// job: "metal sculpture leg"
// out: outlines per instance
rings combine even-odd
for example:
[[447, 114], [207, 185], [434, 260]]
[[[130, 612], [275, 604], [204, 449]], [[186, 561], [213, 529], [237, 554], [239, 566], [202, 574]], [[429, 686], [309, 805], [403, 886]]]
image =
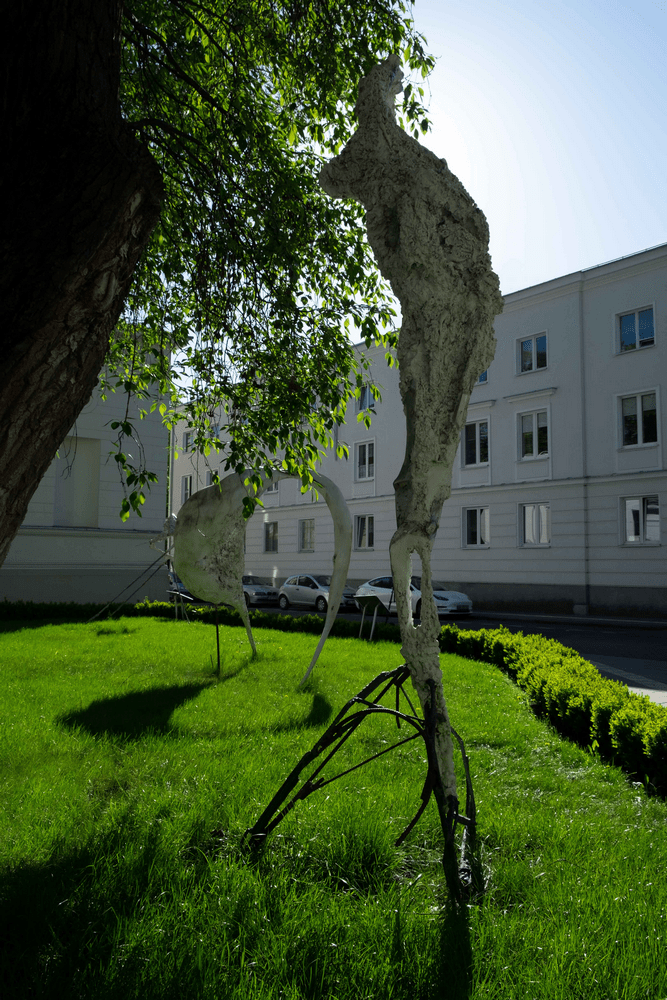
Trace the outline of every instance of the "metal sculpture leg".
[[[244, 838], [251, 846], [260, 846], [298, 802], [318, 790], [400, 746], [420, 738], [424, 740], [427, 754], [427, 772], [421, 794], [421, 803], [415, 816], [395, 842], [397, 847], [403, 842], [419, 820], [433, 794], [438, 799], [445, 795], [440, 775], [435, 745], [435, 711], [428, 711], [426, 719], [419, 718], [403, 685], [410, 677], [409, 667], [404, 665], [391, 671], [382, 672], [347, 703], [313, 747], [301, 759], [285, 780], [257, 821], [245, 833]], [[403, 722], [414, 730], [410, 735], [332, 777], [323, 778], [320, 773], [366, 718], [379, 714], [395, 717], [398, 729]], [[475, 805], [469, 766], [462, 739], [452, 730], [460, 746], [465, 769], [467, 792], [466, 799], [467, 815], [460, 815], [457, 805], [448, 804], [443, 863], [445, 869], [456, 861], [455, 835], [457, 825], [464, 826], [464, 841], [474, 842], [475, 826]], [[464, 885], [479, 891], [480, 885], [471, 878], [472, 867], [467, 860], [464, 869], [458, 875]], [[381, 700], [394, 687], [396, 696], [395, 709], [381, 704]], [[410, 711], [401, 711], [399, 707], [401, 694], [407, 702]], [[316, 765], [305, 780], [301, 779], [302, 772], [311, 765]]]

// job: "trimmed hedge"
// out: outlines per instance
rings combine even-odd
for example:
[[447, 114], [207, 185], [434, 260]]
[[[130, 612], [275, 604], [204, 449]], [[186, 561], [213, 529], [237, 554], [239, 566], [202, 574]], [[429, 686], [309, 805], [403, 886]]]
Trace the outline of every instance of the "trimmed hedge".
[[536, 635], [513, 633], [504, 627], [492, 630], [464, 631], [453, 625], [441, 629], [440, 646], [443, 651], [495, 664], [510, 676], [527, 694], [531, 705], [538, 715], [547, 719], [564, 735], [595, 751], [603, 758], [621, 767], [649, 788], [662, 794], [667, 793], [667, 708], [652, 702], [648, 697], [629, 692], [623, 683], [603, 678], [595, 667], [574, 651], [553, 640]]
[[[667, 708], [651, 702], [648, 697], [630, 693], [624, 684], [603, 678], [595, 667], [573, 650], [545, 637], [511, 632], [503, 626], [493, 630], [465, 631], [452, 624], [441, 629], [440, 650], [496, 665], [511, 677], [527, 694], [531, 705], [538, 715], [548, 719], [561, 733], [598, 753], [600, 757], [621, 767], [652, 790], [667, 794]], [[87, 621], [107, 609], [109, 615], [175, 617], [174, 604], [146, 600], [135, 605], [84, 605], [72, 603], [34, 604], [30, 602], [0, 602], [0, 620]], [[250, 610], [252, 626], [296, 633], [322, 634], [323, 617], [316, 615], [293, 616]], [[330, 634], [337, 637], [357, 638], [360, 623], [337, 618]], [[377, 621], [374, 634], [376, 640], [400, 643], [400, 632], [396, 625]], [[216, 623], [216, 609], [210, 606], [190, 606], [187, 613], [192, 620], [210, 624]], [[240, 615], [230, 607], [219, 607], [218, 615], [219, 624], [240, 627], [242, 623]], [[364, 622], [364, 636], [370, 635], [370, 623]]]

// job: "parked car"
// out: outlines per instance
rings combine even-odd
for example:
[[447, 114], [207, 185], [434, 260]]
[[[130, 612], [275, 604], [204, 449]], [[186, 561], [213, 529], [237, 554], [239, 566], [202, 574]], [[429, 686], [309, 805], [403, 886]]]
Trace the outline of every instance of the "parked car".
[[[304, 605], [313, 607], [320, 612], [325, 612], [329, 605], [329, 591], [331, 580], [330, 575], [319, 575], [303, 574], [288, 578], [279, 590], [279, 604], [282, 609], [286, 609], [291, 605]], [[356, 610], [356, 603], [354, 597], [354, 589], [346, 584], [340, 606], [344, 610]]]
[[[448, 590], [439, 582], [433, 580], [432, 585], [437, 610], [439, 616], [458, 614], [469, 614], [472, 610], [472, 603], [466, 595], [459, 592]], [[355, 597], [376, 596], [391, 613], [396, 613], [396, 604], [392, 576], [383, 576], [369, 581], [357, 589]], [[421, 616], [421, 576], [412, 576], [410, 586], [412, 610], [413, 615], [418, 618]]]
[[259, 577], [252, 575], [244, 575], [242, 578], [243, 589], [245, 600], [247, 606], [265, 604], [277, 605], [279, 597], [278, 590], [269, 583]]

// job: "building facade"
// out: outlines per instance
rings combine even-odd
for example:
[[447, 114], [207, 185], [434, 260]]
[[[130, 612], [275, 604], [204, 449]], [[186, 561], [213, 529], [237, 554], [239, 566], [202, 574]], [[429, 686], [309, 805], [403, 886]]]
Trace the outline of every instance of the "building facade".
[[150, 578], [157, 566], [151, 567], [160, 554], [149, 547], [149, 540], [161, 532], [166, 517], [169, 439], [158, 414], [150, 414], [138, 424], [147, 467], [158, 474], [160, 482], [152, 486], [140, 518], [134, 513], [124, 523], [120, 518], [121, 503], [124, 495], [116, 463], [109, 454], [115, 434], [109, 425], [112, 420], [125, 418], [126, 396], [111, 394], [104, 402], [95, 393], [62, 445], [32, 499], [26, 517], [0, 571], [0, 600], [50, 602], [109, 602], [119, 595], [123, 601], [133, 594], [135, 582], [142, 588], [132, 596], [133, 603], [147, 596], [164, 601], [167, 587], [167, 571], [163, 566]]
[[[497, 355], [473, 390], [454, 468], [451, 497], [444, 506], [433, 554], [433, 576], [451, 588], [466, 592], [480, 609], [586, 614], [594, 613], [667, 618], [667, 569], [664, 546], [667, 536], [667, 475], [664, 446], [667, 425], [663, 405], [667, 368], [667, 249], [665, 245], [509, 294], [495, 324]], [[355, 584], [389, 572], [388, 544], [395, 528], [393, 481], [401, 466], [405, 444], [405, 425], [399, 394], [397, 369], [386, 366], [383, 349], [375, 349], [372, 376], [382, 393], [369, 431], [351, 409], [340, 437], [349, 447], [349, 458], [341, 460], [332, 452], [322, 462], [321, 471], [336, 482], [346, 496], [354, 524], [354, 547], [348, 579]], [[279, 583], [294, 572], [330, 572], [334, 532], [325, 502], [300, 492], [297, 482], [281, 481], [247, 525], [246, 570]], [[207, 484], [208, 464], [201, 457], [186, 450], [175, 464], [174, 498], [182, 502], [192, 491]]]

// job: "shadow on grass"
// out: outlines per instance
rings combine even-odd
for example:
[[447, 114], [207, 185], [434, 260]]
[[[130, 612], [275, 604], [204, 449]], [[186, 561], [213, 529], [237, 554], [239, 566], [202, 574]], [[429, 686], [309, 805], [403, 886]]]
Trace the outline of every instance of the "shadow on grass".
[[133, 739], [137, 739], [149, 732], [166, 734], [171, 728], [169, 721], [175, 709], [198, 696], [203, 689], [212, 686], [213, 681], [193, 684], [158, 687], [93, 701], [88, 707], [59, 716], [56, 721], [69, 728], [81, 727], [93, 736], [106, 735]]
[[326, 723], [330, 718], [333, 711], [333, 707], [326, 697], [320, 693], [315, 693], [309, 713], [305, 718], [301, 717], [292, 718], [280, 723], [267, 727], [267, 730], [275, 734], [293, 731], [299, 729], [316, 728]]
[[[264, 880], [270, 905], [271, 925], [258, 922], [254, 893], [244, 884], [236, 885], [227, 908], [227, 929], [221, 942], [217, 909], [214, 921], [203, 912], [195, 918], [177, 902], [185, 885], [195, 908], [219, 885], [205, 864], [194, 875], [190, 865], [184, 873], [182, 858], [162, 841], [158, 823], [148, 830], [139, 829], [128, 814], [114, 831], [75, 851], [38, 864], [25, 864], [0, 874], [0, 980], [3, 998], [17, 1000], [36, 996], [43, 1000], [84, 997], [94, 1000], [127, 1000], [130, 996], [150, 1000], [201, 1000], [201, 996], [251, 996], [246, 958], [259, 947], [263, 933], [280, 934], [282, 906], [294, 903], [275, 892], [274, 877], [269, 872]], [[426, 939], [403, 938], [404, 928], [389, 910], [385, 916], [388, 939], [377, 960], [392, 963], [391, 987], [372, 994], [379, 1000], [470, 1000], [472, 979], [472, 961], [467, 907], [456, 908], [446, 907]], [[258, 986], [264, 977], [264, 996], [281, 995], [288, 986], [299, 997], [317, 1000], [336, 995], [348, 997], [369, 996], [368, 964], [357, 966], [354, 942], [340, 951], [330, 947], [331, 928], [304, 913], [310, 931], [284, 941], [286, 963], [252, 973]], [[192, 928], [200, 923], [205, 946], [202, 954], [192, 943]]]

